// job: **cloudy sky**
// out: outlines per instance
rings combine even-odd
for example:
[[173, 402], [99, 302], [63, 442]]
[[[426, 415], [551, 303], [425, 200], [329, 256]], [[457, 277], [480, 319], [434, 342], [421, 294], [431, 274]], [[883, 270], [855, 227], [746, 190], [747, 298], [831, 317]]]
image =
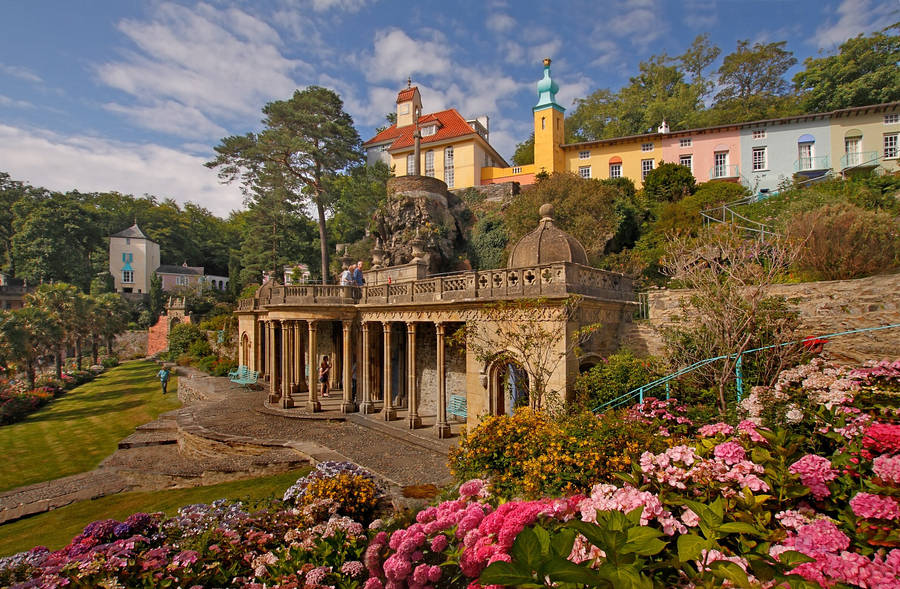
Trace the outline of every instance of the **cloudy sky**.
[[32, 1], [6, 0], [0, 18], [0, 169], [14, 178], [56, 190], [117, 191], [194, 201], [221, 215], [242, 207], [238, 187], [219, 185], [215, 173], [203, 167], [219, 138], [258, 129], [261, 108], [267, 101], [289, 98], [294, 90], [314, 83], [336, 89], [365, 141], [381, 123], [409, 75], [420, 88], [426, 112], [455, 106], [466, 117], [487, 114], [491, 121], [491, 141], [503, 156], [511, 156], [515, 144], [528, 136], [541, 58], [551, 56], [563, 106], [599, 88], [623, 86], [643, 58], [664, 52], [679, 55], [699, 33], [708, 33], [727, 55], [739, 39], [768, 42], [785, 40], [799, 60], [833, 49], [844, 40], [900, 20], [900, 0], [560, 0], [555, 2], [472, 0], [402, 2], [366, 0], [245, 0], [194, 2], [142, 0]]

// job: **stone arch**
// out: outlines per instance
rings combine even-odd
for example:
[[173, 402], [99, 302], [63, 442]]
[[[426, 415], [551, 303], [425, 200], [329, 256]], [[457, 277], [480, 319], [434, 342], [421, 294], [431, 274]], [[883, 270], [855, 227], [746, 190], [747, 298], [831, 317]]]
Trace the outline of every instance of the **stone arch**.
[[249, 366], [250, 350], [250, 343], [248, 334], [244, 331], [241, 336], [240, 355], [239, 361], [241, 365]]
[[170, 331], [177, 325], [181, 323], [181, 318], [179, 317], [172, 317], [169, 321], [169, 331]]
[[578, 369], [579, 374], [584, 373], [604, 361], [604, 357], [601, 354], [590, 352], [579, 357], [578, 360], [579, 364]]
[[488, 410], [491, 415], [508, 415], [513, 413], [516, 408], [528, 406], [529, 402], [528, 390], [529, 386], [528, 376], [521, 363], [511, 354], [506, 353], [500, 353], [489, 364], [486, 370], [488, 385]]

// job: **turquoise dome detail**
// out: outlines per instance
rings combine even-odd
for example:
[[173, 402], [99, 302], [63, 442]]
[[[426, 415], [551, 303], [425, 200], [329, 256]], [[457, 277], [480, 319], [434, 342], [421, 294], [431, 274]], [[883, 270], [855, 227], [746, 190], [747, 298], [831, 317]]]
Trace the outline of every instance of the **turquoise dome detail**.
[[549, 58], [544, 60], [544, 67], [543, 78], [537, 84], [538, 96], [538, 101], [533, 110], [537, 110], [549, 107], [553, 107], [564, 112], [564, 110], [556, 101], [556, 95], [559, 90], [558, 84], [551, 79], [550, 62]]

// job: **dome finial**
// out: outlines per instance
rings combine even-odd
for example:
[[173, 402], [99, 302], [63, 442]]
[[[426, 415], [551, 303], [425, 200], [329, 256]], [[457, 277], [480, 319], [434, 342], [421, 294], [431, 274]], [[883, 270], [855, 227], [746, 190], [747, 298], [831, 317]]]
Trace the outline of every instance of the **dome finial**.
[[553, 205], [549, 203], [544, 203], [539, 209], [539, 214], [542, 220], [545, 219], [552, 219], [554, 211]]

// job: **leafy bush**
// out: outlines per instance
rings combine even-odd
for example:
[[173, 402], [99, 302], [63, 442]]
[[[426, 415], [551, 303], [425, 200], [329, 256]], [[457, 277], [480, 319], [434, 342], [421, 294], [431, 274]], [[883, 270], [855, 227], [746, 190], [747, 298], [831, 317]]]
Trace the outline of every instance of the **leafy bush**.
[[188, 348], [188, 354], [194, 358], [199, 359], [212, 355], [212, 349], [204, 333], [203, 339], [199, 339], [192, 342]]
[[799, 251], [798, 265], [801, 269], [813, 271], [827, 280], [856, 278], [890, 270], [900, 265], [900, 218], [885, 212], [867, 211], [850, 204], [838, 204], [824, 207], [818, 210], [798, 213], [791, 218], [785, 233]]
[[6, 425], [20, 421], [31, 413], [44, 406], [61, 393], [60, 389], [50, 386], [43, 386], [33, 390], [21, 392], [9, 389], [0, 390], [0, 425]]
[[451, 471], [456, 479], [490, 478], [492, 492], [505, 497], [534, 497], [586, 491], [594, 482], [609, 480], [616, 471], [629, 468], [640, 452], [652, 448], [665, 448], [672, 440], [666, 436], [657, 436], [659, 425], [634, 419], [624, 420], [624, 413], [611, 411], [599, 416], [586, 411], [554, 419], [545, 414], [524, 407], [511, 416], [489, 416], [464, 436], [450, 454]]
[[693, 193], [696, 188], [696, 181], [690, 169], [683, 165], [672, 163], [662, 163], [647, 174], [643, 182], [643, 191], [649, 200], [657, 202], [672, 202], [680, 200]]
[[473, 229], [469, 243], [470, 259], [475, 269], [481, 270], [505, 267], [506, 261], [506, 247], [509, 241], [509, 236], [502, 218], [495, 214], [489, 214], [478, 220]]
[[225, 376], [238, 367], [237, 363], [228, 358], [218, 358], [211, 363], [208, 372], [213, 376]]
[[619, 350], [579, 376], [574, 385], [576, 403], [589, 410], [652, 381], [662, 375], [659, 362], [654, 358], [638, 358], [630, 350]]
[[317, 465], [316, 469], [307, 476], [300, 479], [285, 492], [284, 501], [301, 507], [314, 505], [323, 501], [327, 502], [336, 513], [365, 522], [370, 520], [375, 510], [379, 498], [383, 493], [376, 483], [373, 475], [368, 471], [350, 462], [341, 462], [327, 461]]
[[194, 342], [201, 341], [206, 341], [206, 333], [196, 325], [189, 323], [177, 323], [170, 331], [168, 335], [168, 349], [170, 358], [176, 358], [188, 352], [190, 347]]
[[107, 356], [101, 359], [101, 364], [105, 369], [109, 369], [115, 367], [119, 365], [119, 360], [117, 356]]

